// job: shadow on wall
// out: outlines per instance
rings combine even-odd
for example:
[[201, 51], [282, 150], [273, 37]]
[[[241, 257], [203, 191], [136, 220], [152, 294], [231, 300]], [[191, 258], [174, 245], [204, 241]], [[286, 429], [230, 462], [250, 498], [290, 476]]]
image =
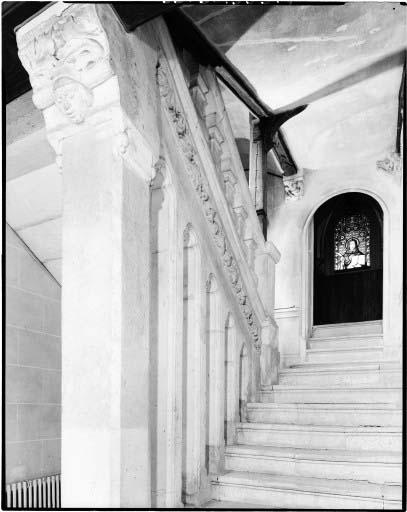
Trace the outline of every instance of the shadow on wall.
[[8, 225], [6, 231], [6, 378], [5, 382], [6, 394], [6, 484], [60, 473], [61, 429], [61, 287]]
[[[275, 6], [269, 5], [232, 5], [227, 6], [223, 5], [217, 6], [213, 5], [191, 5], [181, 8], [204, 32], [215, 45], [221, 45], [220, 49], [226, 54], [241, 37], [262, 17]], [[241, 14], [244, 8], [244, 15]]]

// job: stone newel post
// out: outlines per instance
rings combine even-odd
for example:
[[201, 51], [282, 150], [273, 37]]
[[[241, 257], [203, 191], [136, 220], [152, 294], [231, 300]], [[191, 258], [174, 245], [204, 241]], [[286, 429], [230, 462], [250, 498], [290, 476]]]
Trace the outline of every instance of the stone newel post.
[[53, 5], [18, 30], [17, 37], [20, 58], [30, 77], [35, 105], [43, 111], [48, 137], [57, 154], [57, 162], [63, 174], [63, 273], [62, 296], [62, 441], [61, 462], [63, 507], [150, 507], [149, 352], [149, 271], [150, 267], [149, 222], [150, 181], [153, 176], [155, 160], [143, 138], [126, 117], [121, 108], [119, 84], [111, 66], [108, 41], [93, 4], [58, 4]]

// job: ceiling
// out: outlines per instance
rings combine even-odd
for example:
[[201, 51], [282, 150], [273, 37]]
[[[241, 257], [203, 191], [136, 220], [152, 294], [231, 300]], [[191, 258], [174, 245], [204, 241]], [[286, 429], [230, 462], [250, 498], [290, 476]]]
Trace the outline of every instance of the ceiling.
[[[406, 36], [406, 10], [397, 4], [354, 4], [340, 5], [303, 6], [297, 5], [184, 5], [183, 9], [206, 34], [209, 38], [253, 84], [262, 100], [274, 109], [287, 105], [401, 47]], [[48, 143], [42, 115], [32, 104], [29, 84], [18, 67], [10, 65], [7, 72], [5, 89], [11, 97], [28, 91], [15, 102], [8, 102], [6, 116], [7, 221], [57, 280], [61, 283], [62, 241], [62, 177], [55, 163], [55, 155]], [[402, 70], [399, 66], [314, 103], [283, 126], [287, 142], [297, 164], [305, 168], [319, 169], [332, 165], [353, 165], [395, 149], [398, 99]], [[248, 112], [234, 96], [223, 91], [238, 144], [242, 145], [248, 139]], [[9, 2], [10, 29], [21, 14], [14, 2]], [[17, 61], [15, 47], [13, 59], [6, 58], [9, 64]]]
[[[406, 43], [406, 8], [396, 3], [365, 3], [359, 2], [339, 5], [187, 5], [182, 8], [209, 38], [253, 84], [262, 100], [274, 110], [290, 104], [402, 48]], [[308, 106], [305, 111], [285, 123], [282, 130], [298, 166], [305, 168], [318, 169], [333, 166], [347, 166], [373, 160], [395, 149], [398, 109], [398, 98], [402, 75], [402, 62], [399, 65], [317, 101]], [[242, 133], [245, 117], [232, 115], [236, 120], [234, 130]]]

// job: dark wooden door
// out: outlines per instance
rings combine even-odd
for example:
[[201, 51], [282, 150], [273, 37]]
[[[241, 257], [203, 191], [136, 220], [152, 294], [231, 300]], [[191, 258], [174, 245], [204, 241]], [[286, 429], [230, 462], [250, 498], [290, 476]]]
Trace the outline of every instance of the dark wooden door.
[[371, 197], [361, 193], [347, 193], [333, 198], [320, 207], [314, 217], [314, 325], [377, 320], [382, 318], [382, 291], [383, 287], [382, 262], [382, 211], [378, 203]]

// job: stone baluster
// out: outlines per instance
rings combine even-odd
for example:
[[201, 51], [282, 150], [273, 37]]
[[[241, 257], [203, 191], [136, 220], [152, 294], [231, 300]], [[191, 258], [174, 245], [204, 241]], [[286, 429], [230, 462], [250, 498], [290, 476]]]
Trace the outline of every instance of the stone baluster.
[[219, 171], [221, 167], [222, 150], [222, 146], [224, 139], [220, 130], [217, 124], [217, 112], [213, 112], [206, 115], [206, 125], [208, 130], [209, 138], [209, 143], [212, 156], [214, 160], [215, 165]]
[[256, 272], [255, 267], [256, 251], [258, 247], [258, 245], [254, 238], [250, 237], [251, 238], [246, 238], [244, 241], [246, 248], [246, 256], [249, 267], [251, 269], [253, 278], [257, 286], [258, 282], [258, 278]]
[[248, 216], [247, 211], [244, 206], [241, 205], [233, 208], [236, 220], [236, 225], [238, 233], [243, 241], [246, 233], [246, 224]]
[[208, 92], [208, 88], [201, 70], [199, 70], [193, 74], [190, 79], [190, 83], [189, 87], [191, 95], [193, 101], [199, 117], [203, 121], [205, 117], [206, 108], [208, 103], [206, 96]]
[[221, 166], [223, 177], [223, 181], [225, 192], [226, 197], [229, 204], [232, 209], [233, 209], [235, 205], [235, 201], [237, 180], [235, 175], [232, 169], [232, 164], [230, 156], [222, 158]]

